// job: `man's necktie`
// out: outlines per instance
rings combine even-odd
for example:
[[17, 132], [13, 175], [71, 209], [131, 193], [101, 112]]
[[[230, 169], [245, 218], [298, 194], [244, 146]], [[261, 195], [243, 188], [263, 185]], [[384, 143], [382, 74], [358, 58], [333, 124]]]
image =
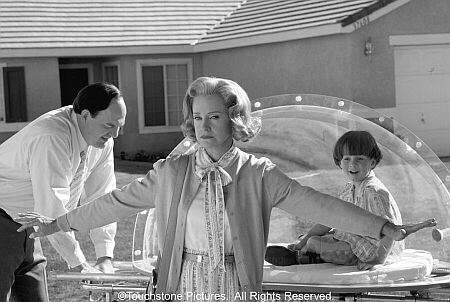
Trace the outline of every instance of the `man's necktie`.
[[77, 205], [80, 198], [83, 187], [84, 182], [85, 172], [87, 153], [86, 151], [81, 151], [80, 154], [80, 163], [74, 176], [70, 185], [70, 196], [69, 203], [65, 206], [68, 211], [75, 209]]

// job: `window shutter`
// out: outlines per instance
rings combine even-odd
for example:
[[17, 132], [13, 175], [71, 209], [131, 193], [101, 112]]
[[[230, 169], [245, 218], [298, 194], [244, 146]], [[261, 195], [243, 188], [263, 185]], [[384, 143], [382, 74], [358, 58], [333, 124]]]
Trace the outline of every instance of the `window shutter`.
[[6, 117], [5, 119], [6, 123], [23, 122], [27, 122], [26, 94], [25, 87], [25, 74], [24, 67], [4, 67], [3, 70], [4, 87], [5, 99], [5, 113]]

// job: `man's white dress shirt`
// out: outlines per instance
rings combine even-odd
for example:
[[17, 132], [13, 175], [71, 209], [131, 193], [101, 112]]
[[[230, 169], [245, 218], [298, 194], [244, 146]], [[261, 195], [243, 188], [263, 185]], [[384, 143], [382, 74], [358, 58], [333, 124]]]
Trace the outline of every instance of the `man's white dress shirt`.
[[[70, 105], [42, 115], [6, 141], [0, 145], [0, 208], [4, 209], [14, 219], [18, 213], [33, 211], [49, 217], [55, 218], [67, 212], [66, 206], [70, 197], [70, 184], [77, 170], [80, 160], [80, 152], [87, 149], [87, 144], [82, 136], [77, 123], [76, 115]], [[81, 196], [81, 204], [89, 202], [115, 189], [116, 183], [114, 172], [113, 139], [109, 139], [104, 149], [90, 147], [84, 186]], [[48, 237], [49, 241], [71, 267], [77, 266], [86, 260], [73, 233], [60, 232]], [[89, 235], [94, 244], [97, 257], [107, 256], [113, 257], [114, 239], [116, 231], [116, 224], [111, 224], [104, 227], [92, 230]]]

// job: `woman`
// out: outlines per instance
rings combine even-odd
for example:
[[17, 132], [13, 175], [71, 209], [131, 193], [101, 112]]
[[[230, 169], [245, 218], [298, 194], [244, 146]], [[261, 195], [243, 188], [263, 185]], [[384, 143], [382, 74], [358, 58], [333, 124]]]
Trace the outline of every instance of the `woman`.
[[[191, 155], [176, 156], [158, 161], [142, 180], [136, 180], [126, 186], [54, 220], [31, 213], [23, 215], [17, 221], [24, 224], [19, 231], [35, 226], [40, 227], [31, 237], [44, 236], [61, 230], [66, 231], [72, 230], [85, 231], [123, 218], [148, 208], [156, 207], [159, 247], [163, 247], [171, 200], [180, 161], [187, 158], [188, 165], [177, 213], [176, 226], [168, 276], [166, 289], [157, 289], [165, 293], [183, 293], [183, 299], [192, 298], [192, 293], [203, 294], [200, 298], [196, 295], [195, 300], [211, 300], [211, 294], [220, 295], [220, 299], [234, 300], [237, 292], [260, 292], [262, 284], [264, 255], [268, 236], [271, 209], [275, 206], [300, 217], [347, 231], [377, 238], [385, 235], [400, 241], [425, 225], [397, 226], [356, 206], [301, 185], [284, 174], [267, 158], [257, 158], [240, 150], [234, 146], [233, 140], [248, 141], [259, 133], [261, 121], [250, 116], [250, 102], [246, 93], [239, 85], [230, 80], [206, 77], [200, 77], [190, 85], [183, 101], [184, 122], [182, 126], [183, 134], [200, 145], [199, 149]], [[426, 222], [427, 227], [435, 224], [432, 220]]]

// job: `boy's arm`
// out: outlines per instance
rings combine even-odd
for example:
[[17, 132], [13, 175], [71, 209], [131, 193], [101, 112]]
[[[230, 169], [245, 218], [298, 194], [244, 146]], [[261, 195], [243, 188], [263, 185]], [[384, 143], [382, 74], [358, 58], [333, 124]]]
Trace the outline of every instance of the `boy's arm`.
[[298, 239], [301, 240], [297, 243], [295, 243], [288, 245], [289, 250], [290, 249], [297, 250], [301, 250], [306, 244], [309, 238], [313, 236], [321, 236], [327, 234], [332, 228], [326, 226], [321, 224], [315, 224], [308, 232], [306, 235], [300, 235]]

